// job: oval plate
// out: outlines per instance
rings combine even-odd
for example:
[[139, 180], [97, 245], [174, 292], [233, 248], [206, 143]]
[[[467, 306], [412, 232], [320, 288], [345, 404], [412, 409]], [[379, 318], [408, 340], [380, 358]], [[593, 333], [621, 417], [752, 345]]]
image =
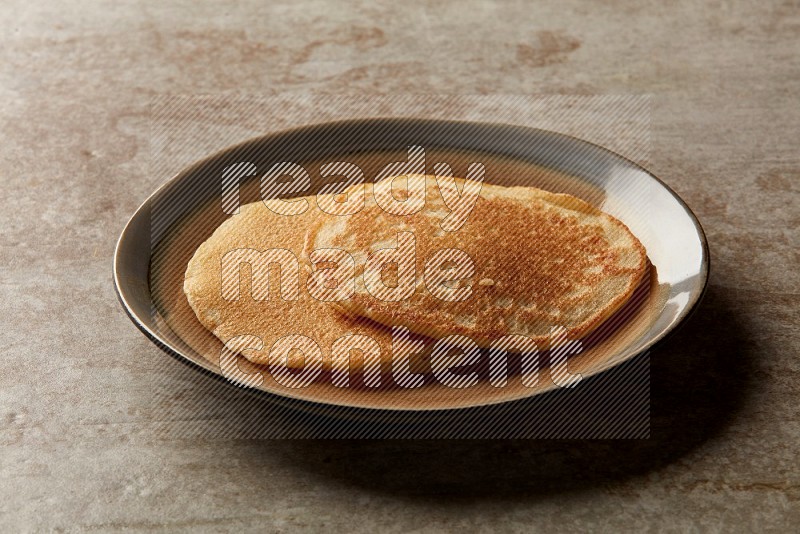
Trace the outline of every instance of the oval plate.
[[[623, 157], [585, 141], [548, 131], [498, 124], [402, 119], [371, 119], [314, 125], [257, 138], [227, 149], [193, 165], [162, 186], [145, 201], [128, 222], [117, 243], [114, 260], [114, 279], [118, 297], [133, 322], [157, 345], [172, 356], [224, 380], [217, 361], [222, 344], [198, 324], [182, 295], [182, 274], [196, 247], [227, 217], [221, 207], [221, 178], [226, 167], [246, 160], [262, 171], [278, 161], [292, 161], [313, 169], [312, 165], [348, 158], [362, 166], [368, 179], [374, 178], [370, 165], [397, 161], [411, 144], [424, 147], [432, 157], [426, 159], [428, 169], [443, 158], [485, 158], [486, 181], [506, 185], [527, 185], [574, 194], [624, 222], [644, 245], [653, 268], [646, 304], [635, 319], [615, 332], [613, 337], [570, 359], [570, 370], [585, 377], [596, 375], [648, 350], [684, 321], [703, 296], [709, 271], [707, 243], [701, 227], [691, 210], [670, 188], [646, 170]], [[346, 392], [327, 383], [294, 390], [266, 385], [259, 388], [275, 399], [297, 399], [317, 404], [385, 410], [440, 410], [488, 405], [530, 397], [557, 387], [549, 380], [541, 380], [537, 387], [510, 386], [500, 389], [482, 383], [466, 392], [435, 386], [403, 391], [354, 389]], [[173, 299], [157, 297], [151, 284], [151, 265], [187, 220], [193, 220], [192, 230], [179, 235], [180, 251], [174, 252], [173, 281], [168, 287]], [[242, 181], [242, 203], [257, 200], [257, 173], [251, 182]], [[211, 205], [214, 209], [198, 219], [198, 214]], [[465, 166], [453, 165], [456, 174]], [[170, 315], [184, 319], [169, 321]]]

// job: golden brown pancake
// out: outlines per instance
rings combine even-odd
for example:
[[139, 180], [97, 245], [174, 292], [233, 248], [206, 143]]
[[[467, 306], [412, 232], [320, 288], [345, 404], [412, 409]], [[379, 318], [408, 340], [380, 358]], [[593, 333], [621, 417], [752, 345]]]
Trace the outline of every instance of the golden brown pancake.
[[[258, 351], [244, 351], [243, 355], [252, 362], [268, 364], [270, 349], [279, 338], [289, 335], [309, 336], [319, 347], [324, 360], [324, 368], [330, 369], [332, 347], [337, 340], [349, 334], [370, 336], [378, 345], [382, 362], [390, 361], [392, 353], [391, 331], [364, 319], [347, 317], [323, 302], [312, 297], [306, 289], [309, 276], [307, 257], [302, 254], [306, 231], [313, 223], [330, 216], [320, 212], [314, 198], [302, 199], [308, 202], [308, 209], [303, 214], [288, 216], [273, 213], [261, 201], [240, 207], [240, 213], [229, 218], [198, 248], [187, 267], [184, 284], [184, 292], [199, 321], [223, 342], [242, 335], [259, 336], [265, 349]], [[254, 282], [254, 271], [263, 267], [254, 251], [282, 249], [298, 256], [298, 285], [288, 284], [284, 289], [277, 266], [269, 267], [268, 284]], [[351, 372], [363, 370], [363, 351], [353, 350], [351, 354]], [[303, 367], [304, 360], [298, 351], [289, 354], [288, 367]], [[412, 369], [418, 368], [412, 359]], [[241, 262], [246, 265], [239, 270]]]
[[[468, 219], [458, 229], [446, 231], [442, 224], [449, 211], [434, 177], [425, 177], [425, 208], [408, 216], [388, 213], [375, 201], [372, 184], [367, 184], [366, 207], [352, 216], [318, 218], [309, 232], [305, 250], [337, 248], [349, 251], [356, 260], [356, 288], [351, 298], [327, 303], [349, 314], [366, 317], [389, 326], [401, 322], [418, 333], [436, 338], [454, 334], [468, 336], [484, 348], [502, 336], [515, 334], [527, 336], [541, 346], [546, 345], [554, 328], [563, 329], [568, 337], [575, 340], [591, 332], [626, 302], [647, 270], [645, 249], [624, 224], [577, 198], [528, 187], [506, 187], [484, 184]], [[401, 300], [385, 300], [403, 297], [401, 292], [376, 293], [374, 276], [370, 289], [365, 283], [364, 264], [375, 251], [399, 246], [398, 233], [414, 234], [415, 270], [412, 293]], [[446, 276], [426, 281], [426, 262], [435, 257], [434, 265], [445, 269], [459, 265], [458, 261], [437, 261], [458, 258], [464, 268], [450, 271], [458, 281], [437, 286]], [[409, 274], [386, 268], [381, 278], [387, 287], [399, 286], [400, 277]], [[403, 200], [402, 191], [382, 189], [377, 195], [394, 195], [395, 200]], [[458, 249], [461, 257], [438, 252], [443, 249]], [[472, 260], [473, 272], [465, 266], [463, 252]]]

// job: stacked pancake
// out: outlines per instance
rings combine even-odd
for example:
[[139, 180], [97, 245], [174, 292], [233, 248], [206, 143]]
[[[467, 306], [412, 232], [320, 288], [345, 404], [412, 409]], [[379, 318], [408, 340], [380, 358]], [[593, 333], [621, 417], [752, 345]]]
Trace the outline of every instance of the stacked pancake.
[[[357, 184], [340, 193], [293, 199], [287, 216], [261, 202], [245, 205], [198, 248], [187, 268], [183, 290], [199, 321], [225, 343], [238, 335], [258, 336], [265, 350], [242, 352], [253, 363], [269, 364], [271, 349], [290, 336], [307, 336], [317, 344], [328, 369], [342, 339], [373, 339], [351, 352], [350, 370], [358, 371], [368, 353], [387, 363], [398, 353], [398, 333], [406, 332], [429, 350], [414, 352], [412, 367], [424, 366], [433, 340], [455, 335], [468, 337], [481, 347], [489, 347], [506, 336], [524, 336], [544, 348], [556, 330], [568, 339], [585, 339], [628, 301], [647, 272], [647, 257], [642, 245], [623, 223], [577, 198], [528, 187], [505, 187], [464, 180], [411, 175], [375, 183]], [[412, 255], [407, 262], [376, 263], [382, 252], [396, 250]], [[289, 367], [303, 367], [305, 360], [301, 351], [294, 350], [286, 362]], [[424, 198], [410, 198], [411, 181], [422, 187]], [[476, 196], [472, 202], [455, 203], [472, 192]]]

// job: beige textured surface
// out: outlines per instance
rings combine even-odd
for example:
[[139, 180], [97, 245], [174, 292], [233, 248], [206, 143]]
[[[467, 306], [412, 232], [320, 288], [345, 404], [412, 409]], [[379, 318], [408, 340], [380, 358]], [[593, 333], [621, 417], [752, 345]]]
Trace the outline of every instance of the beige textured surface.
[[[800, 69], [797, 50], [800, 10], [796, 2], [557, 2], [457, 3], [436, 7], [420, 2], [362, 2], [334, 8], [325, 2], [205, 3], [36, 2], [8, 0], [0, 8], [0, 132], [0, 171], [3, 176], [0, 299], [3, 364], [0, 374], [0, 521], [3, 530], [246, 530], [469, 531], [642, 531], [788, 531], [800, 522], [798, 377], [800, 272], [798, 265]], [[157, 433], [163, 408], [152, 405], [153, 383], [173, 380], [178, 402], [188, 380], [177, 362], [170, 362], [133, 327], [114, 300], [109, 263], [117, 234], [132, 211], [159, 183], [148, 174], [148, 110], [151, 97], [161, 93], [278, 92], [294, 90], [452, 92], [654, 93], [651, 168], [685, 198], [703, 221], [711, 244], [713, 272], [708, 295], [692, 321], [652, 358], [653, 439], [642, 442], [267, 442], [161, 438]]]

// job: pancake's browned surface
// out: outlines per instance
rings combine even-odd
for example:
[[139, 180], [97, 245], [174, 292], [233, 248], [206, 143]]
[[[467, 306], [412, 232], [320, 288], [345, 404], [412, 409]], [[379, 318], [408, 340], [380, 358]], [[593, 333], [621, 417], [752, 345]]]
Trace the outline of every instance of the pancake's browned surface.
[[[484, 347], [503, 335], [518, 334], [528, 336], [538, 343], [546, 343], [553, 328], [563, 328], [572, 339], [585, 336], [625, 303], [646, 271], [646, 254], [642, 245], [621, 222], [576, 198], [526, 187], [509, 188], [484, 184], [479, 197], [466, 223], [456, 231], [445, 232], [440, 224], [448, 211], [433, 177], [426, 179], [426, 205], [416, 214], [401, 216], [389, 214], [376, 204], [368, 183], [365, 208], [356, 214], [345, 217], [319, 219], [309, 233], [306, 249], [341, 248], [352, 252], [358, 266], [356, 291], [352, 298], [332, 303], [348, 313], [367, 317], [387, 325], [400, 321], [420, 333], [439, 337], [454, 334], [467, 335]], [[370, 251], [398, 246], [398, 232], [413, 232], [416, 249], [416, 288], [409, 298], [399, 301], [386, 301], [375, 297], [365, 288], [362, 267]], [[433, 296], [424, 283], [425, 262], [439, 250], [449, 248], [458, 249], [468, 254], [475, 266], [474, 274], [460, 281], [460, 287], [471, 286], [471, 295], [461, 302], [449, 302]], [[397, 273], [387, 269], [383, 277], [387, 285], [397, 284]]]
[[[239, 214], [231, 216], [198, 249], [188, 264], [184, 284], [184, 291], [192, 308], [201, 323], [225, 343], [235, 336], [250, 335], [259, 336], [265, 349], [258, 351], [245, 351], [244, 356], [255, 363], [268, 363], [270, 349], [279, 338], [289, 335], [302, 335], [311, 338], [321, 349], [326, 368], [330, 367], [331, 347], [336, 340], [348, 334], [368, 335], [378, 343], [383, 362], [391, 358], [391, 332], [363, 318], [349, 318], [322, 302], [311, 297], [306, 289], [308, 270], [302, 266], [308, 261], [302, 253], [306, 230], [322, 216], [313, 198], [307, 198], [309, 209], [300, 215], [286, 216], [273, 213], [261, 201], [243, 206]], [[222, 288], [222, 258], [227, 252], [249, 248], [260, 251], [274, 249], [285, 249], [296, 255], [300, 262], [298, 300], [288, 300], [282, 295], [277, 267], [271, 267], [269, 273], [269, 299], [257, 300], [252, 295], [252, 264], [241, 269], [240, 296], [234, 300], [224, 299]], [[356, 371], [362, 368], [362, 352], [351, 351], [351, 370]], [[301, 367], [305, 364], [298, 352], [292, 352], [288, 363], [290, 367]]]

